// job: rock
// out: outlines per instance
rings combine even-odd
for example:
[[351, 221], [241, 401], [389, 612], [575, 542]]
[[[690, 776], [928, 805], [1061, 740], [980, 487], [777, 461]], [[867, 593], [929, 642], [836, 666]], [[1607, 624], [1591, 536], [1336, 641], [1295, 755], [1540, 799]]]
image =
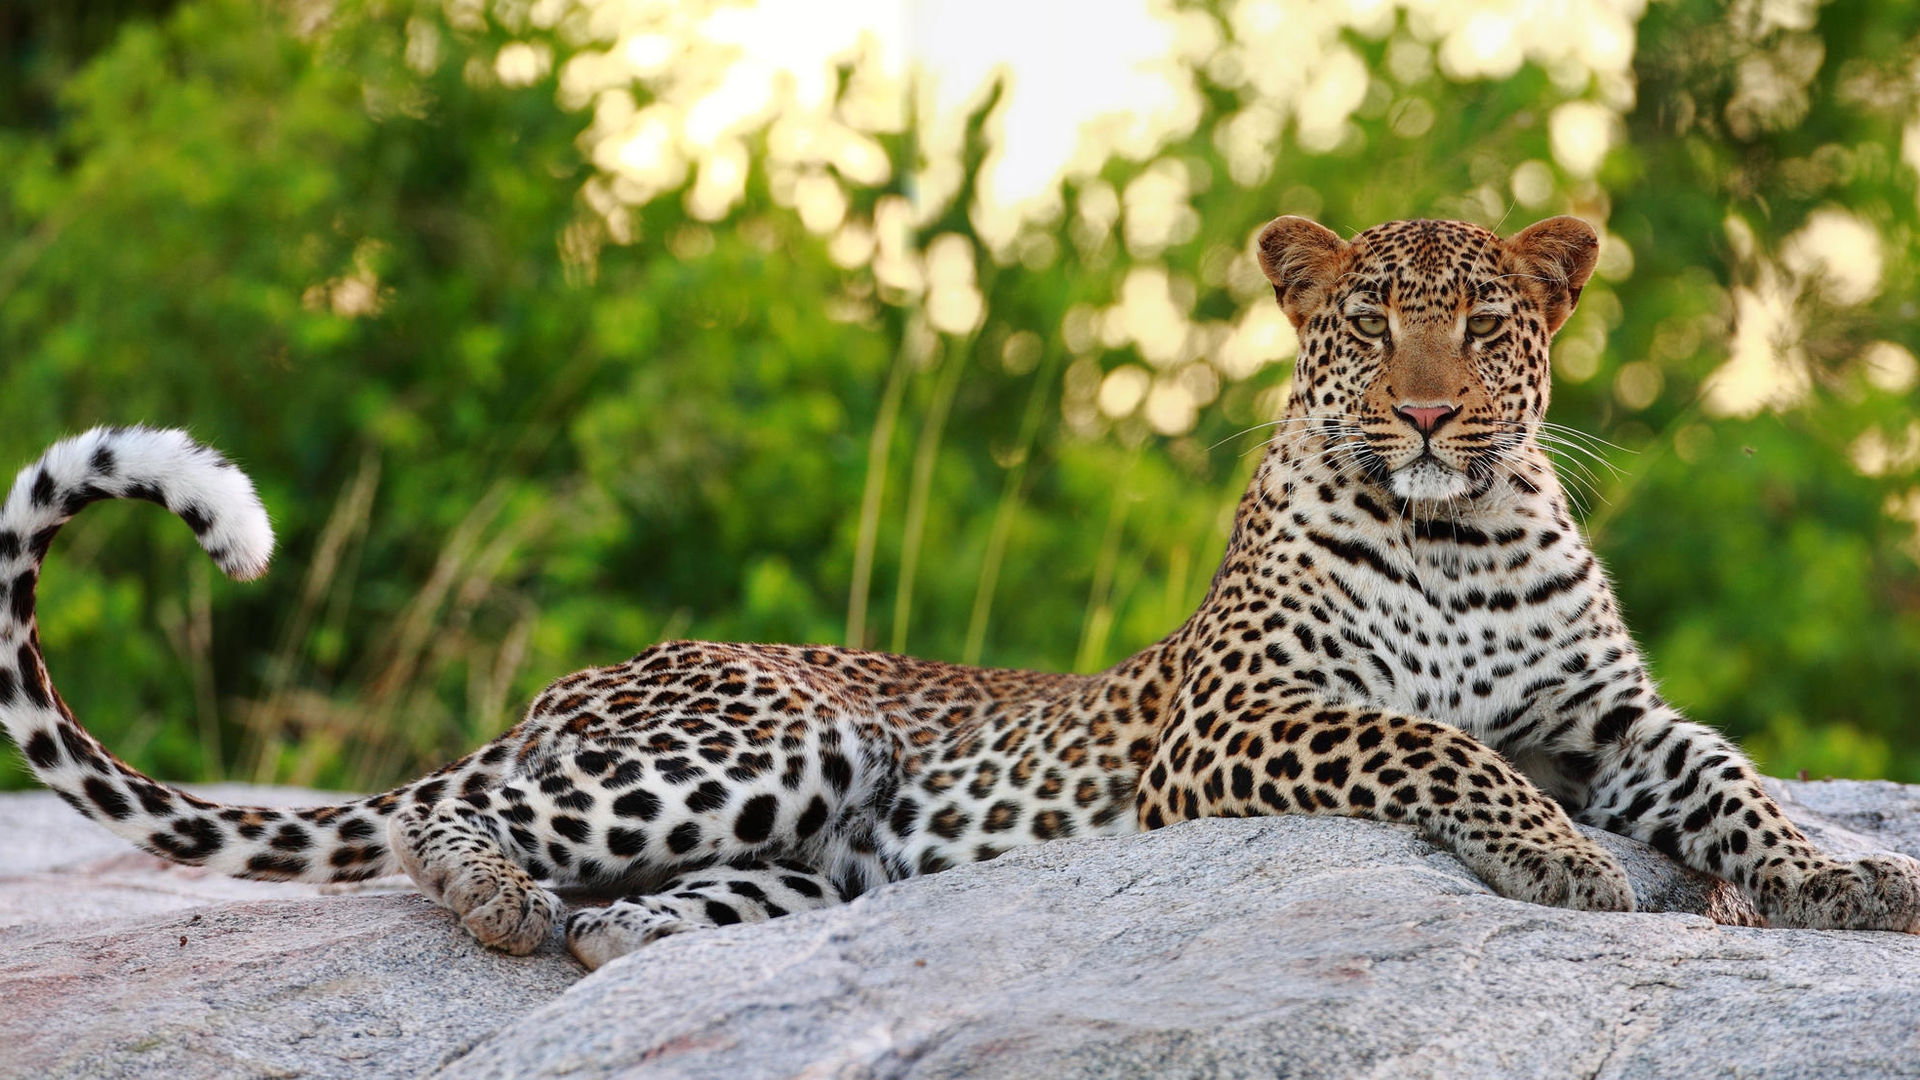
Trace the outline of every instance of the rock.
[[[0, 860], [0, 1007], [1, 1072], [23, 1075], [226, 1076], [230, 1075], [515, 1077], [974, 1076], [1668, 1076], [1694, 1073], [1823, 1077], [1920, 1075], [1920, 938], [1905, 935], [1752, 929], [1744, 899], [1628, 840], [1596, 834], [1627, 863], [1643, 912], [1629, 915], [1575, 913], [1502, 900], [1405, 828], [1338, 819], [1211, 820], [1136, 837], [1058, 842], [885, 888], [838, 909], [669, 938], [586, 976], [556, 947], [520, 960], [481, 951], [443, 913], [407, 891], [316, 897], [314, 888], [207, 880], [132, 853], [44, 793], [0, 797], [0, 827], [11, 841]], [[1834, 851], [1920, 850], [1920, 788], [1869, 782], [1779, 783], [1788, 811]], [[293, 801], [269, 790], [249, 794], [263, 804]]]
[[[529, 958], [512, 958], [482, 950], [402, 877], [349, 888], [241, 881], [171, 864], [136, 851], [45, 792], [0, 797], [0, 995], [0, 1076], [277, 1077], [387, 1077], [425, 1074], [500, 1026], [554, 998], [583, 974], [558, 943]], [[283, 806], [333, 801], [339, 796], [295, 790], [226, 785], [194, 789], [212, 799]]]
[[1907, 785], [1885, 781], [1832, 780], [1816, 782], [1768, 780], [1768, 791], [1824, 850], [1848, 856], [1891, 850], [1920, 856], [1920, 785]]

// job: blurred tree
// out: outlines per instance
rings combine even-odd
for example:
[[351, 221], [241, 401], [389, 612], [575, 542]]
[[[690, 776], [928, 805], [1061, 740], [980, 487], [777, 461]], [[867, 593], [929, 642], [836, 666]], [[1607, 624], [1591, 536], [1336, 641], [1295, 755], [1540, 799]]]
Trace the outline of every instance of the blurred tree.
[[[1277, 28], [1250, 4], [1196, 5], [1175, 13], [1194, 108], [1153, 150], [1071, 175], [1033, 218], [1010, 224], [979, 196], [999, 98], [978, 102], [955, 156], [862, 103], [858, 62], [810, 127], [777, 117], [699, 162], [630, 150], [677, 115], [653, 82], [619, 71], [595, 5], [349, 1], [295, 12], [246, 0], [187, 0], [163, 20], [131, 19], [60, 88], [56, 123], [14, 111], [0, 129], [9, 182], [0, 196], [0, 452], [23, 464], [60, 433], [98, 422], [185, 423], [248, 465], [275, 513], [286, 551], [273, 578], [244, 588], [216, 581], [183, 529], [143, 506], [93, 509], [63, 537], [42, 591], [43, 629], [57, 677], [81, 716], [123, 756], [166, 777], [233, 775], [362, 788], [388, 782], [491, 735], [549, 678], [671, 636], [849, 642], [987, 663], [1096, 668], [1174, 628], [1206, 587], [1232, 505], [1285, 390], [1291, 336], [1244, 251], [1251, 232], [1276, 212], [1305, 212], [1344, 229], [1417, 214], [1514, 225], [1567, 208], [1608, 224], [1601, 275], [1562, 338], [1555, 419], [1571, 426], [1563, 451], [1635, 624], [1676, 702], [1747, 739], [1773, 770], [1920, 778], [1920, 572], [1914, 563], [1920, 428], [1912, 425], [1915, 174], [1902, 153], [1918, 15], [1864, 2], [1798, 10], [1677, 0], [1642, 18], [1632, 73], [1552, 55], [1475, 60], [1417, 14]], [[1874, 273], [1829, 253], [1867, 236]], [[26, 101], [34, 77], [0, 74], [9, 101]], [[1264, 61], [1292, 33], [1285, 71]]]
[[50, 128], [58, 121], [57, 89], [93, 56], [111, 43], [125, 22], [135, 19], [156, 19], [170, 12], [181, 0], [69, 0], [65, 3], [41, 5], [14, 3], [0, 5], [0, 109], [0, 128]]
[[1617, 288], [1623, 314], [1599, 369], [1561, 416], [1643, 450], [1591, 525], [1614, 566], [1622, 597], [1675, 702], [1737, 733], [1775, 771], [1920, 777], [1920, 576], [1916, 575], [1920, 430], [1913, 419], [1920, 255], [1911, 119], [1920, 95], [1911, 67], [1920, 39], [1920, 9], [1850, 0], [1814, 6], [1682, 1], [1652, 6], [1639, 26], [1637, 106], [1626, 116], [1627, 145], [1602, 176], [1614, 195], [1609, 225], [1632, 245], [1636, 270]]

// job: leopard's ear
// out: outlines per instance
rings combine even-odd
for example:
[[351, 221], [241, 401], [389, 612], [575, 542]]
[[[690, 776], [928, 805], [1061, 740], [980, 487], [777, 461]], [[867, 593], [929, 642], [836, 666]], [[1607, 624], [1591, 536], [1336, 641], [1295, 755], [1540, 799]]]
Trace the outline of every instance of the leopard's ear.
[[1334, 232], [1311, 220], [1296, 216], [1282, 216], [1273, 220], [1262, 229], [1257, 240], [1258, 257], [1263, 273], [1273, 285], [1277, 301], [1292, 323], [1299, 328], [1336, 278], [1341, 255], [1347, 246]]
[[1557, 332], [1571, 314], [1595, 266], [1599, 242], [1592, 227], [1580, 219], [1569, 216], [1559, 216], [1536, 223], [1507, 239], [1504, 244], [1520, 263], [1520, 269], [1545, 296], [1543, 311], [1549, 333]]

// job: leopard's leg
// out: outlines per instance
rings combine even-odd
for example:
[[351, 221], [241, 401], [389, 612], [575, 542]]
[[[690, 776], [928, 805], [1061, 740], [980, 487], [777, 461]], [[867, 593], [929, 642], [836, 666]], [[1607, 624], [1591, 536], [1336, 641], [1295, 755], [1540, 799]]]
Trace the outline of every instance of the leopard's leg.
[[1645, 693], [1618, 700], [1607, 694], [1593, 724], [1578, 726], [1585, 739], [1569, 756], [1590, 763], [1593, 770], [1583, 820], [1640, 840], [1689, 866], [1729, 880], [1751, 896], [1762, 915], [1778, 927], [1893, 930], [1920, 934], [1920, 863], [1903, 855], [1880, 855], [1845, 862], [1820, 853], [1765, 792], [1757, 770], [1741, 752], [1716, 731], [1685, 721], [1656, 697]]
[[832, 906], [844, 901], [831, 878], [800, 862], [783, 859], [744, 861], [687, 872], [663, 882], [655, 893], [631, 896], [604, 907], [582, 909], [568, 916], [566, 928], [567, 947], [590, 970], [664, 936], [698, 928], [761, 921], [796, 912]]
[[1635, 900], [1624, 868], [1607, 852], [1578, 831], [1559, 804], [1535, 788], [1497, 752], [1452, 727], [1393, 713], [1315, 704], [1298, 709], [1176, 725], [1160, 745], [1143, 778], [1135, 804], [1143, 829], [1206, 816], [1298, 813], [1349, 816], [1412, 824], [1454, 854], [1495, 891], [1510, 898], [1587, 910], [1631, 911]]
[[462, 924], [480, 943], [516, 955], [529, 954], [547, 939], [562, 908], [557, 896], [542, 886], [507, 853], [498, 821], [463, 800], [448, 799], [428, 804], [415, 804], [395, 813], [388, 821], [389, 840], [404, 869], [424, 893], [459, 916]]

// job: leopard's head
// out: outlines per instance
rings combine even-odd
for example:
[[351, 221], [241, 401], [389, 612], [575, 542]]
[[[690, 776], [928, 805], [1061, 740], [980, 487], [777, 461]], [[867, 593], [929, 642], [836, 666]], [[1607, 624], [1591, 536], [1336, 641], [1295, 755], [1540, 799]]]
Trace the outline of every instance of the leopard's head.
[[1499, 462], [1532, 440], [1549, 404], [1549, 340], [1568, 318], [1595, 264], [1598, 244], [1593, 228], [1573, 217], [1552, 217], [1505, 239], [1468, 223], [1425, 220], [1386, 223], [1364, 231], [1347, 243], [1318, 223], [1290, 215], [1268, 223], [1258, 238], [1259, 262], [1300, 339], [1294, 379], [1294, 416], [1318, 418], [1293, 423], [1312, 429], [1335, 465], [1364, 477], [1401, 500], [1446, 500], [1477, 496], [1492, 486]]

